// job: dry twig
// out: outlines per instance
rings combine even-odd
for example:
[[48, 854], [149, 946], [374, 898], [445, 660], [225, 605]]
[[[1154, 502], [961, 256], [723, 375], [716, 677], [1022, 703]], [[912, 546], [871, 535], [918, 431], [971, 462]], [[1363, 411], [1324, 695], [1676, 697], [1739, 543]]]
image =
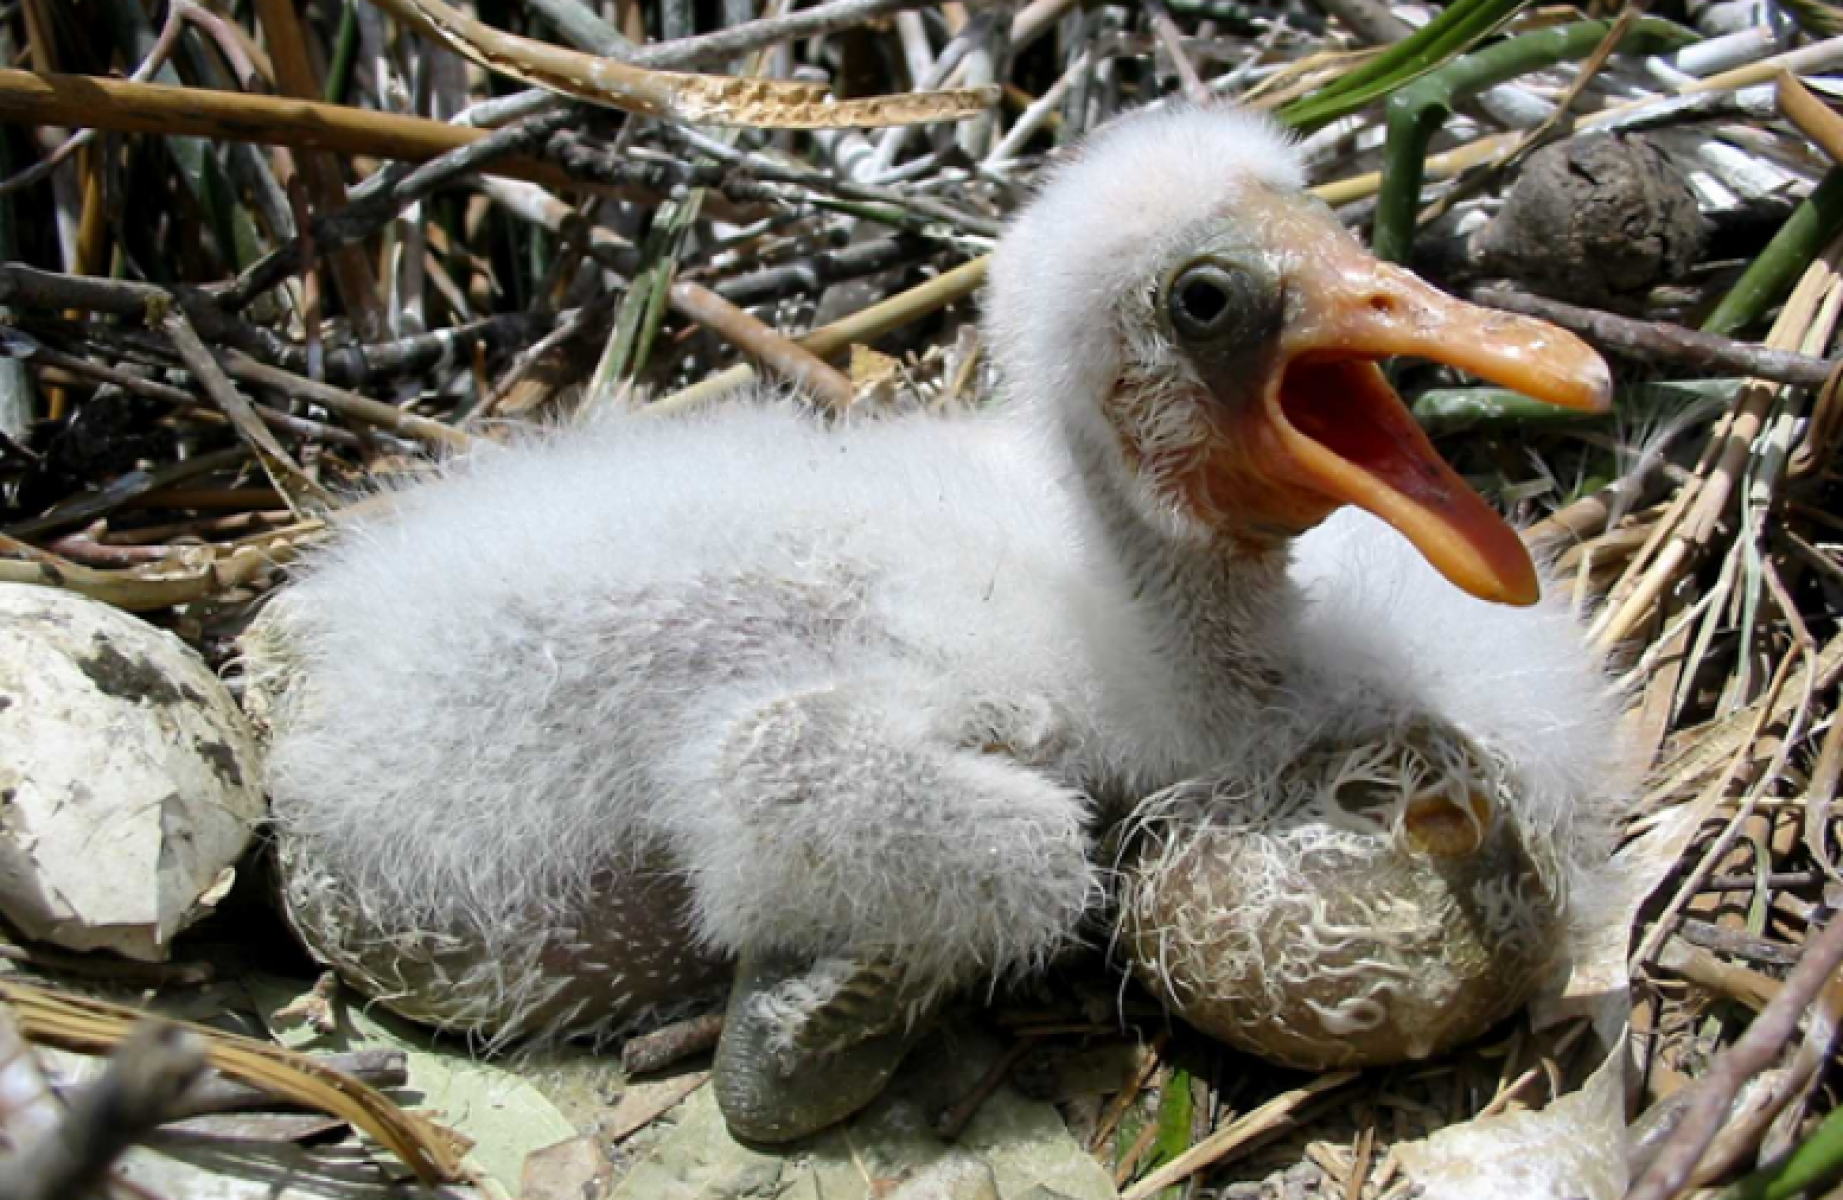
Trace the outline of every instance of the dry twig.
[[1822, 932], [1808, 941], [1799, 964], [1785, 982], [1785, 986], [1734, 1045], [1718, 1056], [1705, 1075], [1694, 1086], [1694, 1094], [1682, 1119], [1628, 1195], [1628, 1200], [1669, 1200], [1686, 1186], [1743, 1084], [1772, 1064], [1796, 1034], [1799, 1022], [1817, 995], [1843, 964], [1843, 920], [1833, 920]]
[[206, 1052], [201, 1040], [176, 1026], [150, 1021], [141, 1025], [114, 1050], [107, 1072], [71, 1097], [66, 1114], [55, 1128], [9, 1157], [0, 1157], [0, 1195], [12, 1200], [64, 1200], [92, 1193], [124, 1151], [168, 1118], [182, 1096], [206, 1068]]

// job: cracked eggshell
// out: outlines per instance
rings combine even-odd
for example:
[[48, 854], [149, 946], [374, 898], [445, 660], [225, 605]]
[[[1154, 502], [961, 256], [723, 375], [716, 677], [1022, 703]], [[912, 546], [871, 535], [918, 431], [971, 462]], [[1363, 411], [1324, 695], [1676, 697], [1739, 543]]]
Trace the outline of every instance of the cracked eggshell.
[[227, 690], [196, 653], [174, 636], [104, 604], [54, 589], [0, 583], [0, 913], [30, 937], [75, 950], [107, 949], [141, 961], [165, 961], [173, 936], [209, 911], [223, 895], [264, 811], [257, 747]]

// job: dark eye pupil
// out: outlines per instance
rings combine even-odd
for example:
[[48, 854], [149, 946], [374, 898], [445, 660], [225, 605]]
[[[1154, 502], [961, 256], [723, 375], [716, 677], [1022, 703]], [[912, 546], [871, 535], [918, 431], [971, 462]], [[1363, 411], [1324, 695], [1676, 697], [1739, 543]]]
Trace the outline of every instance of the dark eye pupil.
[[1226, 291], [1215, 283], [1199, 280], [1184, 283], [1179, 291], [1178, 301], [1186, 316], [1199, 325], [1206, 326], [1214, 322], [1229, 305], [1229, 297]]

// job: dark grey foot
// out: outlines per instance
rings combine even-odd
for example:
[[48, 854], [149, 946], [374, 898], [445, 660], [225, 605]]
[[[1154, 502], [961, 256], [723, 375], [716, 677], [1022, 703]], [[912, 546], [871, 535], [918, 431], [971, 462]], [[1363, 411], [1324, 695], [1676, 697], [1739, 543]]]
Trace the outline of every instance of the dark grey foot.
[[878, 1097], [927, 1024], [904, 994], [899, 974], [891, 967], [829, 959], [818, 963], [779, 956], [746, 957], [739, 965], [714, 1066], [717, 1102], [733, 1135], [744, 1141], [778, 1144], [799, 1139], [848, 1118]]

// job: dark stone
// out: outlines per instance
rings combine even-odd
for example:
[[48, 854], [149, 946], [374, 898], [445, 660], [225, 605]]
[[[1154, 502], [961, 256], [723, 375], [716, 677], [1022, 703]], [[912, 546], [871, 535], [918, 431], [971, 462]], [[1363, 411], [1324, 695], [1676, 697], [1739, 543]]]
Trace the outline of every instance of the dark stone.
[[1699, 259], [1708, 230], [1693, 193], [1671, 163], [1649, 142], [1637, 135], [1587, 134], [1540, 150], [1530, 158], [1498, 217], [1471, 239], [1473, 252], [1484, 271], [1509, 276], [1548, 296], [1597, 307], [1633, 311], [1652, 288], [1681, 278]]

